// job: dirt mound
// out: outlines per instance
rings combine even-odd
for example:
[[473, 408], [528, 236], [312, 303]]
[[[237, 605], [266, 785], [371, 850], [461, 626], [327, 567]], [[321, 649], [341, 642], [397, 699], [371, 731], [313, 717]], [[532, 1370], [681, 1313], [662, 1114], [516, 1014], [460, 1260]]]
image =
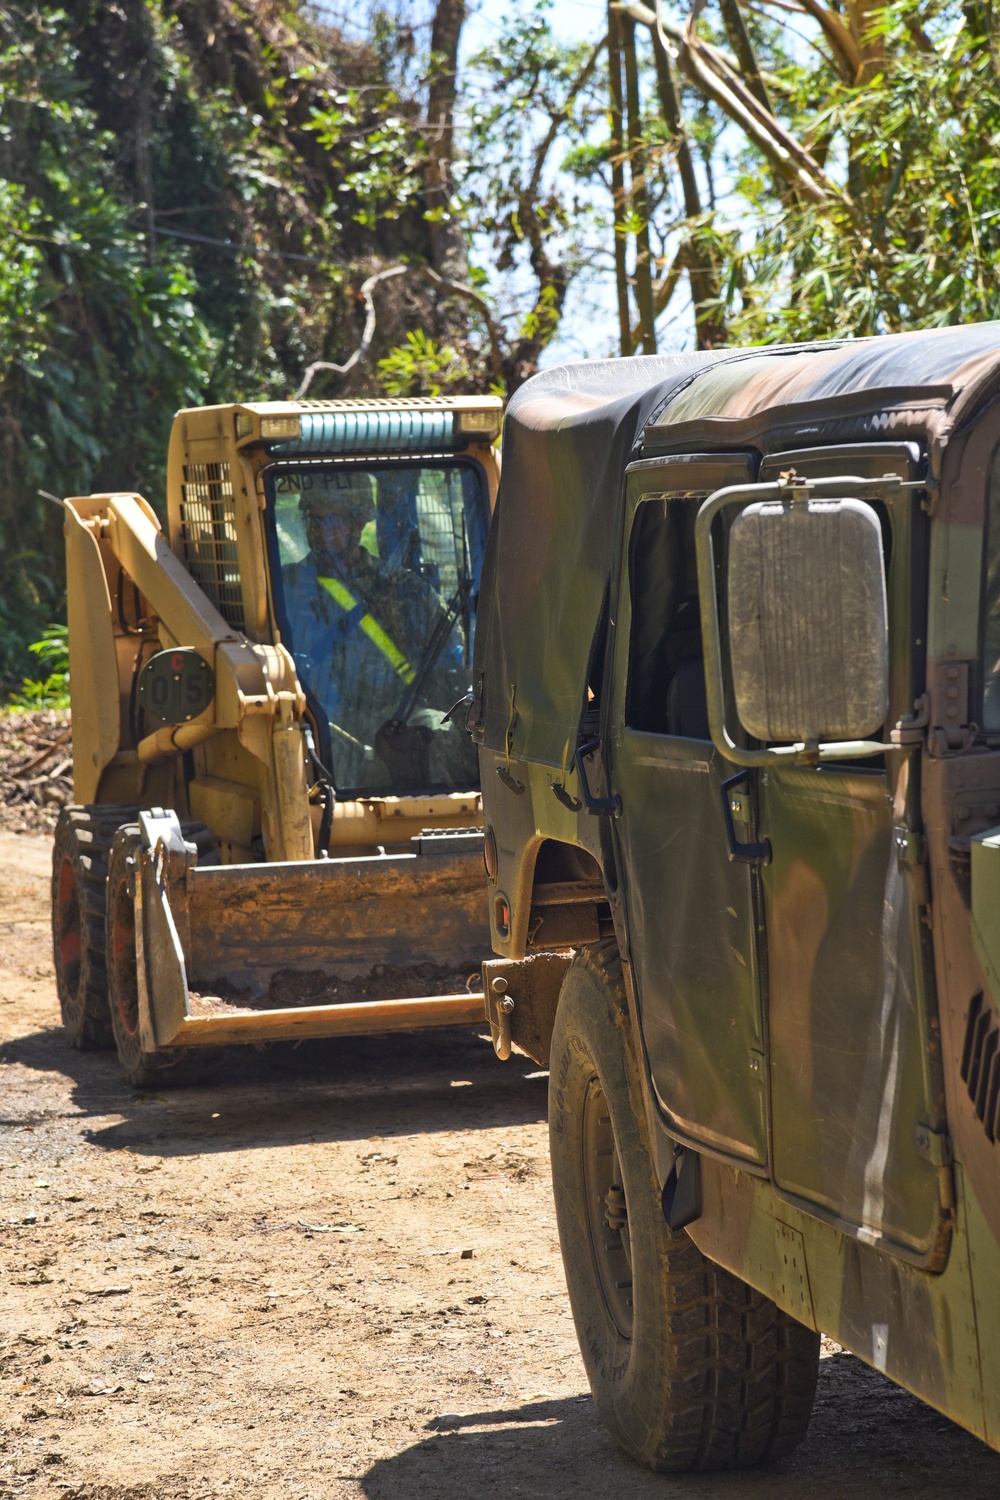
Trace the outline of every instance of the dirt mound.
[[72, 802], [72, 743], [69, 710], [43, 710], [34, 712], [0, 712], [0, 829], [17, 833], [44, 834], [53, 830], [61, 809]]

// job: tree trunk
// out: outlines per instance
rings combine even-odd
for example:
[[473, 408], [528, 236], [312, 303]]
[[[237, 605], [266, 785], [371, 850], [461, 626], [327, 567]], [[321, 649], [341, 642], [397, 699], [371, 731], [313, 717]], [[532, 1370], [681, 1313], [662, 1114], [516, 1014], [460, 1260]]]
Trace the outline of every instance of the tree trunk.
[[636, 252], [635, 277], [636, 299], [640, 322], [639, 341], [642, 353], [653, 354], [657, 352], [652, 276], [652, 258], [649, 228], [649, 215], [645, 175], [645, 151], [635, 39], [635, 22], [626, 14], [621, 19], [627, 106], [630, 189], [630, 208], [636, 222]]
[[608, 24], [609, 100], [610, 130], [609, 146], [612, 187], [614, 256], [620, 335], [620, 353], [626, 357], [633, 353], [627, 265], [627, 234], [625, 223], [627, 208], [624, 166], [624, 135], [621, 46], [621, 25], [619, 14], [609, 3]]
[[774, 113], [766, 88], [761, 77], [751, 41], [737, 0], [719, 0], [721, 14], [730, 46], [737, 60], [746, 85], [758, 102], [770, 113]]
[[[718, 306], [720, 298], [720, 275], [713, 247], [709, 236], [695, 228], [689, 241], [686, 259], [695, 323], [696, 344], [699, 349], [710, 349], [725, 343], [726, 333]], [[701, 218], [702, 206], [689, 138], [685, 131], [678, 92], [669, 55], [656, 26], [651, 29], [661, 110], [674, 146], [684, 202], [685, 216], [694, 222]]]
[[458, 48], [467, 10], [465, 0], [437, 0], [432, 27], [426, 137], [428, 154], [425, 170], [425, 184], [433, 268], [448, 279], [464, 281], [467, 271], [466, 249], [460, 225], [451, 216], [450, 206], [453, 188], [454, 116], [457, 88]]

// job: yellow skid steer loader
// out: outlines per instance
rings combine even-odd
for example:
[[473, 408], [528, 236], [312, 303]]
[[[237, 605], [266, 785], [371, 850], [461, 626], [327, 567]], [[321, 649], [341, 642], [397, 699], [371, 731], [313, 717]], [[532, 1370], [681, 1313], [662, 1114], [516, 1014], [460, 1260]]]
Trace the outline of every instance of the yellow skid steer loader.
[[117, 492], [65, 500], [75, 800], [61, 816], [55, 840], [52, 903], [57, 982], [66, 1035], [79, 1048], [115, 1045], [130, 1081], [143, 1086], [197, 1076], [218, 1046], [482, 1022], [480, 963], [491, 947], [482, 875], [481, 805], [474, 748], [465, 732], [465, 703], [472, 687], [472, 633], [488, 525], [497, 485], [498, 398], [256, 402], [182, 411], [173, 424], [167, 468], [167, 532], [143, 496]]

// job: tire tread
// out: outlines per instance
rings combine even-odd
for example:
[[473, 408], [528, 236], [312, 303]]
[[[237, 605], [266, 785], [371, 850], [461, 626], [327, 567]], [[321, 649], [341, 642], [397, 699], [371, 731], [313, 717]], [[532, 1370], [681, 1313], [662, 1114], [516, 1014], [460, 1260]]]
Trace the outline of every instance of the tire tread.
[[[742, 1467], [787, 1457], [804, 1437], [810, 1419], [818, 1370], [819, 1336], [732, 1273], [707, 1259], [684, 1229], [673, 1234], [660, 1219], [657, 1187], [639, 1102], [630, 1084], [623, 1108], [635, 1119], [641, 1144], [632, 1148], [640, 1163], [646, 1213], [657, 1214], [658, 1304], [665, 1324], [655, 1356], [657, 1391], [650, 1390], [648, 1349], [645, 1382], [624, 1398], [620, 1389], [603, 1389], [599, 1363], [588, 1357], [585, 1338], [580, 1340], [596, 1403], [612, 1434], [636, 1459], [661, 1472], [685, 1472]], [[625, 1081], [639, 1078], [620, 954], [611, 940], [578, 952], [568, 975], [584, 973], [595, 983], [619, 1041]], [[565, 1018], [566, 1038], [582, 1033], [589, 1024], [584, 1000]], [[574, 1210], [559, 1201], [560, 1188], [553, 1159], [561, 1231]], [[559, 1064], [553, 1048], [552, 1077], [556, 1077]], [[591, 1042], [593, 1057], [604, 1055]], [[574, 1288], [566, 1261], [572, 1299]], [[562, 1035], [558, 1015], [555, 1034]]]

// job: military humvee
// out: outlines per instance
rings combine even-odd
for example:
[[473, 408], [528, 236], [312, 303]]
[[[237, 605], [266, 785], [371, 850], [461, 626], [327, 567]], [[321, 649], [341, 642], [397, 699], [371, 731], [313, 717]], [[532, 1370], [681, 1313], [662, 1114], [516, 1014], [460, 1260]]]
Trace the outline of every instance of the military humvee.
[[994, 1446], [1000, 1447], [1000, 608], [1000, 323], [809, 347], [737, 350], [567, 366], [528, 381], [508, 407], [502, 484], [484, 566], [469, 727], [479, 742], [493, 946], [485, 977], [493, 1043], [501, 1057], [516, 1046], [550, 1068], [550, 1138], [558, 1225], [578, 1338], [598, 1410], [618, 1442], [653, 1468], [682, 1470], [746, 1464], [790, 1452], [809, 1424], [822, 1331]]

